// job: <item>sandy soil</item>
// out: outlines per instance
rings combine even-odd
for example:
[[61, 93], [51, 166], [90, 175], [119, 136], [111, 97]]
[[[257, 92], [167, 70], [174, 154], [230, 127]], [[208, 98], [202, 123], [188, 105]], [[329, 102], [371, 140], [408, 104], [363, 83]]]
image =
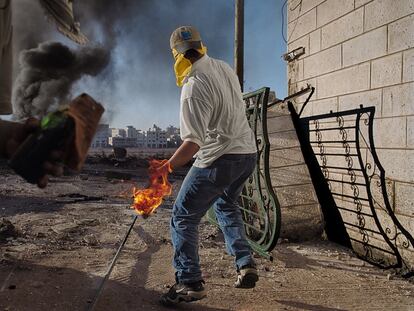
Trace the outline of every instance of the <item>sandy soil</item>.
[[[16, 229], [15, 235], [0, 241], [0, 310], [88, 310], [98, 287], [117, 248], [135, 214], [129, 208], [129, 199], [119, 195], [131, 189], [131, 181], [110, 178], [115, 174], [105, 172], [114, 168], [99, 166], [88, 166], [81, 176], [68, 176], [53, 180], [45, 191], [25, 183], [3, 167], [0, 171], [0, 216], [10, 221]], [[414, 284], [370, 265], [358, 259], [348, 250], [328, 242], [319, 240], [291, 244], [285, 239], [273, 252], [274, 262], [261, 258], [257, 258], [260, 277], [257, 287], [252, 290], [233, 289], [235, 275], [232, 260], [225, 252], [222, 236], [217, 228], [204, 221], [200, 229], [200, 253], [208, 294], [207, 298], [196, 303], [179, 305], [178, 309], [191, 310], [414, 310]], [[158, 305], [158, 298], [174, 281], [171, 263], [171, 243], [168, 226], [173, 196], [151, 218], [138, 220], [99, 301], [97, 310], [168, 310]], [[143, 186], [145, 182], [145, 174], [143, 170], [126, 171], [134, 183]], [[175, 194], [179, 188], [183, 173], [172, 177]]]

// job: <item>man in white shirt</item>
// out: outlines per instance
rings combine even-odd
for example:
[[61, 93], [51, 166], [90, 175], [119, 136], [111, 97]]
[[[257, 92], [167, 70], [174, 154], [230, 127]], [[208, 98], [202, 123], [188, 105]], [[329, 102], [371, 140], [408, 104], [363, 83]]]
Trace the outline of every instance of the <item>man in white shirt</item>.
[[238, 277], [234, 287], [243, 288], [253, 288], [258, 279], [257, 272], [249, 244], [246, 239], [241, 213], [237, 203], [245, 182], [252, 173], [256, 165], [256, 146], [253, 132], [250, 128], [245, 113], [245, 107], [238, 78], [231, 67], [224, 62], [209, 57], [197, 30], [191, 26], [183, 26], [174, 31], [169, 42], [175, 59], [174, 68], [178, 86], [182, 86], [180, 114], [180, 127], [183, 144], [159, 171], [171, 170], [185, 164], [196, 156], [195, 162], [184, 180], [173, 207], [171, 222], [171, 232], [174, 251], [173, 265], [176, 270], [176, 284], [160, 298], [163, 305], [173, 305], [182, 301], [190, 302], [206, 297], [199, 261], [198, 248], [198, 224], [209, 208], [213, 206], [219, 224], [224, 235], [228, 252], [234, 256]]

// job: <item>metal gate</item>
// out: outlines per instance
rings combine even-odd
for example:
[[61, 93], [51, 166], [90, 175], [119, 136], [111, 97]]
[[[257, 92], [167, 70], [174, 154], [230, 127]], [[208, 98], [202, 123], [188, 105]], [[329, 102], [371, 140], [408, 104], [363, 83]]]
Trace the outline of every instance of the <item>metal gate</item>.
[[[255, 136], [258, 157], [256, 169], [246, 183], [239, 200], [239, 204], [243, 217], [246, 234], [249, 242], [254, 251], [263, 256], [271, 259], [269, 252], [275, 247], [280, 233], [281, 221], [281, 215], [280, 206], [272, 187], [269, 171], [269, 160], [270, 144], [267, 131], [267, 114], [269, 91], [267, 87], [244, 95], [244, 100], [246, 104], [246, 115]], [[213, 223], [217, 225], [214, 210], [210, 209], [207, 215], [209, 220]]]
[[405, 249], [414, 248], [414, 240], [412, 236], [402, 225], [395, 214], [390, 202], [385, 171], [380, 162], [375, 149], [373, 131], [375, 107], [361, 107], [357, 109], [301, 118], [291, 102], [289, 107], [307, 165], [325, 218], [327, 235], [329, 239], [348, 246], [352, 246], [357, 255], [375, 265], [385, 268], [403, 268], [407, 267], [401, 254]]

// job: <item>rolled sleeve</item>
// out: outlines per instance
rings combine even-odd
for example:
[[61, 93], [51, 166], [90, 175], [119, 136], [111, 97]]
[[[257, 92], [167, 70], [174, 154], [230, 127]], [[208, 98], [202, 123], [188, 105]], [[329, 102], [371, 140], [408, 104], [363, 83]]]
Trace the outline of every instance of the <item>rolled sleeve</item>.
[[184, 141], [188, 141], [192, 142], [196, 144], [200, 147], [204, 144], [206, 136], [208, 125], [211, 117], [212, 109], [211, 105], [205, 101], [198, 98], [191, 97], [181, 100], [180, 123], [180, 127], [181, 139]]

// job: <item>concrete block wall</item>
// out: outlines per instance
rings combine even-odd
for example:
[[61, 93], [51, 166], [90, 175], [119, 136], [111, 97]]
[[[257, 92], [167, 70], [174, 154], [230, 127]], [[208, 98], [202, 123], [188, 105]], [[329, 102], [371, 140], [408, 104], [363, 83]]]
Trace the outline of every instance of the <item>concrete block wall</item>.
[[300, 146], [292, 120], [286, 104], [283, 104], [269, 109], [267, 122], [268, 128], [268, 134], [271, 147], [269, 157], [270, 173], [273, 189], [281, 206], [282, 222], [280, 238], [292, 241], [304, 241], [320, 237], [323, 232], [323, 219], [315, 191], [313, 187], [309, 172], [303, 157]]
[[[414, 237], [414, 68], [414, 0], [289, 0], [287, 7], [288, 19], [287, 23], [288, 51], [300, 46], [305, 47], [305, 54], [296, 60], [288, 64], [288, 90], [290, 95], [309, 83], [316, 88], [313, 98], [304, 111], [304, 115], [315, 115], [358, 108], [362, 105], [375, 107], [374, 134], [374, 142], [379, 159], [385, 170], [387, 181], [387, 189], [396, 217]], [[403, 250], [404, 258], [414, 268], [414, 249], [411, 245], [408, 250]], [[340, 172], [334, 172], [338, 180], [344, 181], [350, 177]], [[332, 185], [342, 193], [350, 190], [343, 184]], [[352, 215], [342, 214], [345, 221], [356, 222]], [[391, 226], [387, 217], [382, 217], [384, 228]], [[306, 96], [295, 101], [299, 110]], [[380, 246], [381, 240], [374, 236], [370, 239]], [[357, 235], [359, 231], [350, 229], [351, 235]]]

